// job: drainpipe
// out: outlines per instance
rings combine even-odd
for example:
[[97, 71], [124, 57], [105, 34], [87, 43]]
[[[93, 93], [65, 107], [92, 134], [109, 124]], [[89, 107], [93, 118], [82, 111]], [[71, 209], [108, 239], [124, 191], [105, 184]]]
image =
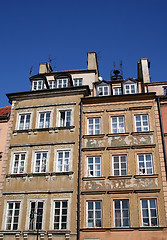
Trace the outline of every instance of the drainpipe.
[[80, 125], [79, 140], [79, 152], [78, 167], [78, 186], [77, 191], [78, 189], [77, 202], [77, 240], [81, 239], [80, 238], [80, 192], [81, 176], [81, 153], [82, 137], [82, 109], [83, 105], [82, 100], [81, 98], [80, 107]]
[[162, 121], [162, 118], [160, 104], [159, 97], [156, 97], [156, 98], [158, 105], [159, 117], [160, 121], [160, 125], [162, 138], [162, 142], [164, 155], [165, 164], [166, 176], [167, 174], [167, 164], [166, 149], [165, 144], [164, 133]]

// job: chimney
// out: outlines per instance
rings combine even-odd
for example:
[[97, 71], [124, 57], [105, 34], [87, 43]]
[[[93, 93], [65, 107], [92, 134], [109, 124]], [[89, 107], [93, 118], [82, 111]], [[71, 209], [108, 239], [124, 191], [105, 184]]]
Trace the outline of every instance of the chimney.
[[88, 59], [88, 63], [87, 61], [88, 69], [89, 70], [96, 70], [96, 75], [95, 73], [96, 78], [95, 76], [95, 81], [98, 81], [99, 74], [98, 65], [96, 52], [89, 52], [87, 53]]
[[149, 74], [150, 63], [148, 62], [148, 58], [142, 58], [141, 58], [139, 63], [138, 61], [138, 79], [144, 80], [143, 81], [143, 83], [150, 83], [150, 79]]
[[39, 72], [39, 74], [48, 73], [52, 72], [52, 68], [50, 64], [51, 63], [40, 63]]

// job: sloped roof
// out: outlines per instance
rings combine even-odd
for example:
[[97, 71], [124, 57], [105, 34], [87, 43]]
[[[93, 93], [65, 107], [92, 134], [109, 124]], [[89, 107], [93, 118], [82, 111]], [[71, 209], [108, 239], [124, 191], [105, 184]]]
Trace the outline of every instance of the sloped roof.
[[9, 114], [11, 111], [11, 106], [4, 106], [6, 107], [1, 107], [0, 110], [0, 118], [8, 118]]

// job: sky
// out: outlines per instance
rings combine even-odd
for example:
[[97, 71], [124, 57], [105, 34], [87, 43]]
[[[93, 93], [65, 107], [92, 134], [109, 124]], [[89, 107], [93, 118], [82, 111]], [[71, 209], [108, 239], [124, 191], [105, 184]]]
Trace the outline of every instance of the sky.
[[113, 63], [116, 62], [116, 68], [119, 68], [120, 59], [123, 63], [123, 78], [133, 77], [137, 77], [137, 62], [144, 57], [148, 58], [151, 63], [150, 73], [153, 81], [167, 81], [166, 69], [167, 65], [167, 0], [73, 0], [10, 0], [0, 1], [0, 70], [1, 74], [0, 78], [0, 107], [9, 105], [6, 93], [25, 91], [30, 91], [29, 71], [32, 66], [32, 75], [37, 75], [39, 68], [39, 63], [44, 62], [48, 62], [50, 57], [55, 71], [87, 68], [87, 52], [96, 51], [98, 58], [99, 72], [105, 81], [110, 79], [110, 71], [113, 70]]

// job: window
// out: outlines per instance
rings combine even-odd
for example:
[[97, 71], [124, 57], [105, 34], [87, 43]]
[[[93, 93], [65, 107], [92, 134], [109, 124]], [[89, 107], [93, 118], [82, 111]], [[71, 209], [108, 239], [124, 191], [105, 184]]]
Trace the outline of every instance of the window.
[[138, 161], [139, 176], [140, 175], [146, 174], [145, 175], [153, 174], [153, 167], [152, 158], [152, 154], [139, 154], [137, 155]]
[[135, 116], [135, 120], [136, 132], [150, 131], [149, 130], [149, 124], [148, 115], [144, 114], [146, 115], [137, 115]]
[[141, 202], [142, 218], [142, 226], [145, 227], [150, 226], [148, 227], [153, 227], [158, 226], [158, 221], [157, 206], [156, 199], [142, 199]]
[[48, 153], [46, 152], [36, 152], [35, 155], [35, 173], [39, 173], [46, 172], [47, 157]]
[[12, 173], [15, 174], [19, 174], [24, 173], [25, 167], [25, 161], [26, 153], [15, 153], [14, 155], [13, 166]]
[[124, 118], [124, 116], [119, 116], [117, 117], [111, 117], [111, 132], [114, 133], [125, 133]]
[[90, 177], [100, 177], [101, 175], [101, 157], [99, 156], [96, 156], [92, 157], [87, 157], [87, 176]]
[[57, 88], [64, 88], [68, 86], [68, 79], [66, 78], [64, 79], [57, 79]]
[[73, 80], [73, 85], [76, 86], [82, 86], [82, 83], [83, 79], [81, 78], [77, 78]]
[[53, 80], [49, 80], [48, 82], [50, 90], [51, 89], [57, 88], [56, 87], [56, 81]]
[[109, 95], [109, 87], [107, 86], [100, 86], [96, 89], [98, 90], [98, 95], [101, 96], [105, 96]]
[[33, 81], [33, 83], [32, 90], [41, 90], [43, 87], [43, 81], [41, 80], [37, 81]]
[[129, 200], [114, 200], [114, 226], [117, 227], [128, 227], [130, 226], [129, 219]]
[[27, 114], [29, 113], [25, 114], [20, 114], [19, 117], [19, 124], [18, 129], [21, 130], [29, 129], [30, 125], [30, 118], [31, 114]]
[[165, 87], [163, 88], [164, 92], [164, 95], [167, 95], [167, 87]]
[[54, 201], [54, 222], [53, 220], [54, 226], [53, 225], [54, 230], [68, 229], [67, 228], [67, 222], [68, 218], [67, 220], [68, 208], [68, 202], [67, 200], [63, 200], [61, 201]]
[[70, 151], [65, 151], [66, 150], [62, 151], [57, 151], [57, 158], [56, 171], [59, 172], [67, 172], [69, 171], [70, 157]]
[[88, 118], [88, 135], [96, 135], [101, 133], [101, 122], [100, 120], [102, 119], [98, 118]]
[[8, 230], [18, 230], [19, 216], [20, 206], [20, 202], [8, 202], [7, 205], [7, 209], [6, 220], [5, 229]]
[[122, 95], [122, 89], [120, 88], [114, 88], [113, 91], [113, 95]]
[[135, 94], [136, 92], [136, 84], [126, 84], [125, 86], [124, 84], [125, 94]]
[[43, 211], [43, 207], [44, 203], [41, 201], [34, 201], [30, 202], [30, 208], [29, 223], [29, 230], [33, 230], [42, 229], [42, 225]]
[[60, 127], [64, 127], [71, 126], [71, 111], [59, 111], [60, 121]]
[[116, 176], [123, 176], [127, 175], [127, 156], [125, 155], [115, 155], [112, 157], [113, 161], [113, 175]]
[[100, 201], [87, 201], [87, 227], [90, 228], [95, 228], [102, 227], [102, 202]]
[[39, 122], [38, 127], [41, 128], [49, 128], [50, 126], [50, 122], [51, 112], [42, 112], [44, 113], [39, 113]]

